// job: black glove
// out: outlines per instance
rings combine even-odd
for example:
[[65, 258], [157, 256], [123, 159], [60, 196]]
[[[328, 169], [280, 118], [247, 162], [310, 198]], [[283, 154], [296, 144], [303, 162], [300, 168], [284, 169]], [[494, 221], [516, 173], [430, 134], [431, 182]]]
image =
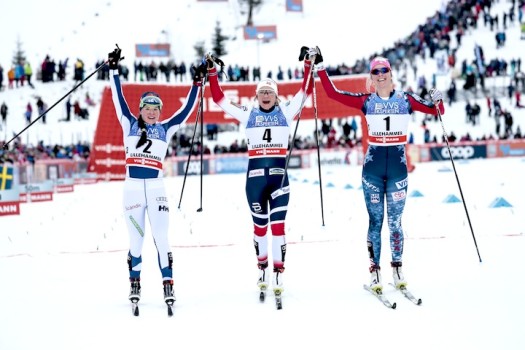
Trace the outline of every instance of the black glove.
[[212, 61], [211, 55], [206, 55], [206, 59], [207, 69], [211, 69], [214, 68], [215, 65], [213, 59]]
[[111, 70], [118, 69], [119, 62], [121, 58], [121, 49], [117, 47], [117, 48], [108, 54], [108, 63], [109, 67]]
[[300, 50], [300, 54], [298, 59], [299, 61], [303, 61], [305, 58], [308, 59], [309, 59], [309, 55], [308, 54], [309, 48], [306, 46], [302, 46]]
[[222, 69], [225, 65], [224, 63], [221, 59], [214, 55], [210, 53], [208, 53], [205, 58], [206, 58], [207, 65], [208, 69], [212, 69], [213, 68], [215, 63], [221, 67]]
[[190, 71], [194, 84], [197, 85], [201, 86], [202, 84], [202, 80], [207, 74], [207, 63], [208, 62], [204, 61], [197, 67], [193, 65], [191, 66]]

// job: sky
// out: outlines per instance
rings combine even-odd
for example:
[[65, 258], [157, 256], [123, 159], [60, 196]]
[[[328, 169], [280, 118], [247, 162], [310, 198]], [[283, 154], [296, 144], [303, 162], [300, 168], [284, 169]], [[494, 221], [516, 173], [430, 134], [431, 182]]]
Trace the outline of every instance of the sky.
[[[291, 198], [286, 226], [288, 243], [283, 310], [276, 310], [270, 298], [264, 305], [258, 302], [256, 261], [252, 243], [252, 225], [244, 193], [244, 174], [203, 176], [202, 212], [196, 212], [200, 205], [200, 179], [196, 176], [188, 177], [179, 209], [183, 177], [165, 179], [171, 208], [169, 237], [174, 254], [175, 316], [168, 319], [162, 296], [162, 286], [151, 235], [147, 229], [143, 257], [141, 316], [133, 318], [127, 296], [129, 291], [126, 258], [129, 241], [121, 212], [122, 182], [76, 186], [73, 193], [56, 194], [52, 202], [22, 204], [20, 216], [0, 217], [0, 311], [0, 349], [106, 349], [131, 347], [199, 349], [218, 348], [241, 349], [321, 348], [340, 349], [374, 347], [396, 349], [524, 349], [525, 339], [522, 318], [525, 307], [522, 273], [525, 244], [525, 192], [520, 175], [525, 169], [523, 157], [487, 160], [455, 161], [456, 175], [450, 161], [417, 164], [416, 170], [409, 175], [408, 197], [403, 223], [405, 234], [404, 270], [411, 291], [424, 302], [416, 307], [390, 286], [388, 233], [384, 230], [382, 262], [386, 296], [398, 305], [396, 310], [389, 310], [362, 288], [369, 280], [366, 235], [368, 220], [360, 186], [360, 166], [322, 166], [323, 189], [319, 189], [317, 169], [291, 170]], [[59, 124], [65, 113], [59, 105], [48, 117], [48, 125], [36, 124], [23, 137], [43, 137], [62, 143], [84, 137], [91, 142], [96, 119]], [[53, 102], [72, 88], [71, 82], [35, 91], [4, 91], [0, 95], [11, 106], [9, 130], [0, 131], [5, 136], [24, 127], [14, 122], [19, 109], [38, 92]], [[443, 119], [446, 131], [484, 133], [493, 130], [493, 119], [482, 113], [481, 126], [473, 127], [464, 124], [463, 102], [446, 109]], [[493, 35], [483, 32], [465, 40], [458, 57], [470, 57], [474, 41], [483, 43], [487, 57], [511, 52], [493, 50]], [[327, 30], [310, 29], [326, 41], [326, 57], [342, 58], [335, 50], [331, 54], [328, 41], [341, 45]], [[74, 95], [80, 99], [87, 90], [95, 97], [101, 86], [92, 81]], [[501, 101], [512, 111], [516, 123], [524, 123], [523, 111], [511, 107], [511, 101]], [[503, 197], [512, 207], [491, 208], [492, 202]], [[508, 51], [524, 44], [509, 35]], [[465, 199], [466, 211], [462, 203], [446, 203], [449, 195]], [[381, 15], [363, 16], [364, 11], [354, 11], [373, 24]], [[431, 130], [441, 136], [441, 123], [430, 123]], [[400, 11], [395, 27], [403, 25], [407, 16]], [[132, 19], [133, 12], [122, 16], [139, 25], [146, 19]], [[311, 124], [301, 121], [300, 130], [311, 130]], [[419, 130], [420, 115], [410, 127]], [[96, 6], [78, 3], [78, 13], [87, 14], [80, 6]], [[63, 51], [69, 44], [52, 44]], [[26, 23], [23, 15], [16, 26]], [[295, 49], [285, 57], [296, 57]], [[159, 24], [164, 13], [157, 11]], [[411, 196], [417, 190], [423, 197]], [[370, 54], [360, 47], [363, 56]], [[458, 180], [464, 196], [459, 193]]]

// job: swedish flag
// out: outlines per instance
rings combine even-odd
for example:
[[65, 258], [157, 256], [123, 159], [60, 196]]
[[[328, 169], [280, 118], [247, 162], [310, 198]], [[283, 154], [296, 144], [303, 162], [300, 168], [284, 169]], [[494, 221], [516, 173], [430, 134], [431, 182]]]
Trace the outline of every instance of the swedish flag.
[[0, 190], [7, 190], [12, 188], [13, 184], [13, 167], [9, 167], [1, 165], [0, 166]]

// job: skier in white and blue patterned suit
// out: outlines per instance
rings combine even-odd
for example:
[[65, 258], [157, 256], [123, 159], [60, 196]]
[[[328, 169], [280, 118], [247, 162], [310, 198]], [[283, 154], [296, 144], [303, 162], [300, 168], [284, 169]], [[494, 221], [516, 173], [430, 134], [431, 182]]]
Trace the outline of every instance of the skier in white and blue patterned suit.
[[[284, 268], [286, 250], [285, 229], [285, 220], [289, 198], [289, 183], [285, 168], [289, 142], [290, 129], [293, 119], [301, 110], [308, 95], [312, 92], [311, 77], [308, 90], [306, 86], [311, 68], [308, 56], [304, 62], [304, 76], [302, 86], [296, 94], [289, 102], [281, 103], [279, 99], [277, 83], [271, 79], [262, 79], [258, 84], [255, 90], [257, 105], [240, 105], [226, 98], [219, 84], [218, 74], [213, 62], [208, 55], [208, 64], [210, 87], [213, 99], [226, 113], [237, 119], [246, 130], [249, 158], [245, 190], [252, 217], [254, 230], [254, 244], [258, 261], [259, 275], [258, 285], [263, 291], [269, 286], [268, 265], [268, 244], [267, 231], [269, 223], [272, 234], [272, 244], [273, 274], [272, 283], [273, 291], [277, 294], [283, 291], [282, 275]], [[280, 185], [285, 176], [282, 191]]]
[[[133, 115], [124, 97], [119, 76], [118, 65], [122, 52], [118, 48], [108, 54], [108, 62], [110, 70], [110, 84], [115, 111], [123, 131], [126, 162], [126, 173], [123, 200], [124, 217], [129, 234], [130, 242], [130, 248], [128, 254], [128, 265], [131, 288], [129, 298], [132, 302], [139, 302], [141, 289], [140, 282], [142, 263], [142, 252], [145, 229], [145, 217], [147, 212], [153, 237], [158, 254], [158, 261], [163, 283], [165, 302], [172, 305], [175, 300], [173, 289], [173, 259], [168, 240], [169, 208], [163, 180], [163, 161], [166, 155], [169, 143], [175, 133], [190, 116], [195, 107], [202, 83], [199, 77], [195, 77], [184, 105], [169, 118], [159, 123], [163, 104], [159, 95], [154, 92], [146, 92], [141, 96], [138, 118]], [[202, 75], [206, 74], [206, 64], [202, 63], [197, 69]]]
[[368, 140], [369, 146], [366, 152], [362, 172], [362, 186], [369, 219], [367, 242], [369, 254], [371, 279], [370, 288], [376, 292], [382, 290], [382, 285], [380, 269], [381, 235], [386, 202], [387, 221], [390, 233], [391, 265], [393, 272], [394, 285], [398, 288], [406, 287], [407, 283], [402, 272], [402, 259], [404, 244], [404, 236], [401, 221], [407, 194], [408, 178], [406, 148], [409, 121], [412, 113], [418, 111], [426, 114], [437, 115], [436, 106], [443, 115], [442, 93], [434, 88], [430, 90], [431, 101], [427, 101], [415, 94], [394, 89], [390, 63], [386, 58], [376, 57], [370, 63], [370, 74], [367, 81], [368, 92], [373, 86], [375, 93], [355, 93], [338, 90], [331, 81], [323, 65], [323, 58], [318, 48], [311, 48], [309, 52], [316, 55], [316, 63], [317, 72], [327, 96], [347, 106], [359, 109], [365, 114], [368, 130]]

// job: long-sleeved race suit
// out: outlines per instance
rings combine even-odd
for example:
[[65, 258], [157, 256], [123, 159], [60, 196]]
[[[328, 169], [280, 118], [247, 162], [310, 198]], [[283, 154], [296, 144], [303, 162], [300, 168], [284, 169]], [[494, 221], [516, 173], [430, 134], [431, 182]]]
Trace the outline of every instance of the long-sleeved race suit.
[[145, 227], [145, 217], [147, 212], [153, 237], [158, 254], [159, 267], [164, 280], [172, 279], [172, 254], [170, 250], [168, 239], [169, 209], [167, 197], [163, 181], [163, 163], [169, 143], [173, 135], [190, 116], [195, 106], [200, 87], [195, 85], [192, 86], [183, 106], [168, 119], [152, 125], [146, 124], [147, 136], [147, 143], [137, 148], [136, 146], [141, 134], [138, 124], [138, 119], [132, 114], [124, 97], [117, 69], [112, 71], [110, 73], [110, 83], [115, 110], [123, 132], [126, 162], [126, 176], [124, 184], [123, 207], [125, 221], [128, 229], [130, 241], [130, 248], [128, 254], [129, 278], [139, 278], [141, 273], [142, 255]]

